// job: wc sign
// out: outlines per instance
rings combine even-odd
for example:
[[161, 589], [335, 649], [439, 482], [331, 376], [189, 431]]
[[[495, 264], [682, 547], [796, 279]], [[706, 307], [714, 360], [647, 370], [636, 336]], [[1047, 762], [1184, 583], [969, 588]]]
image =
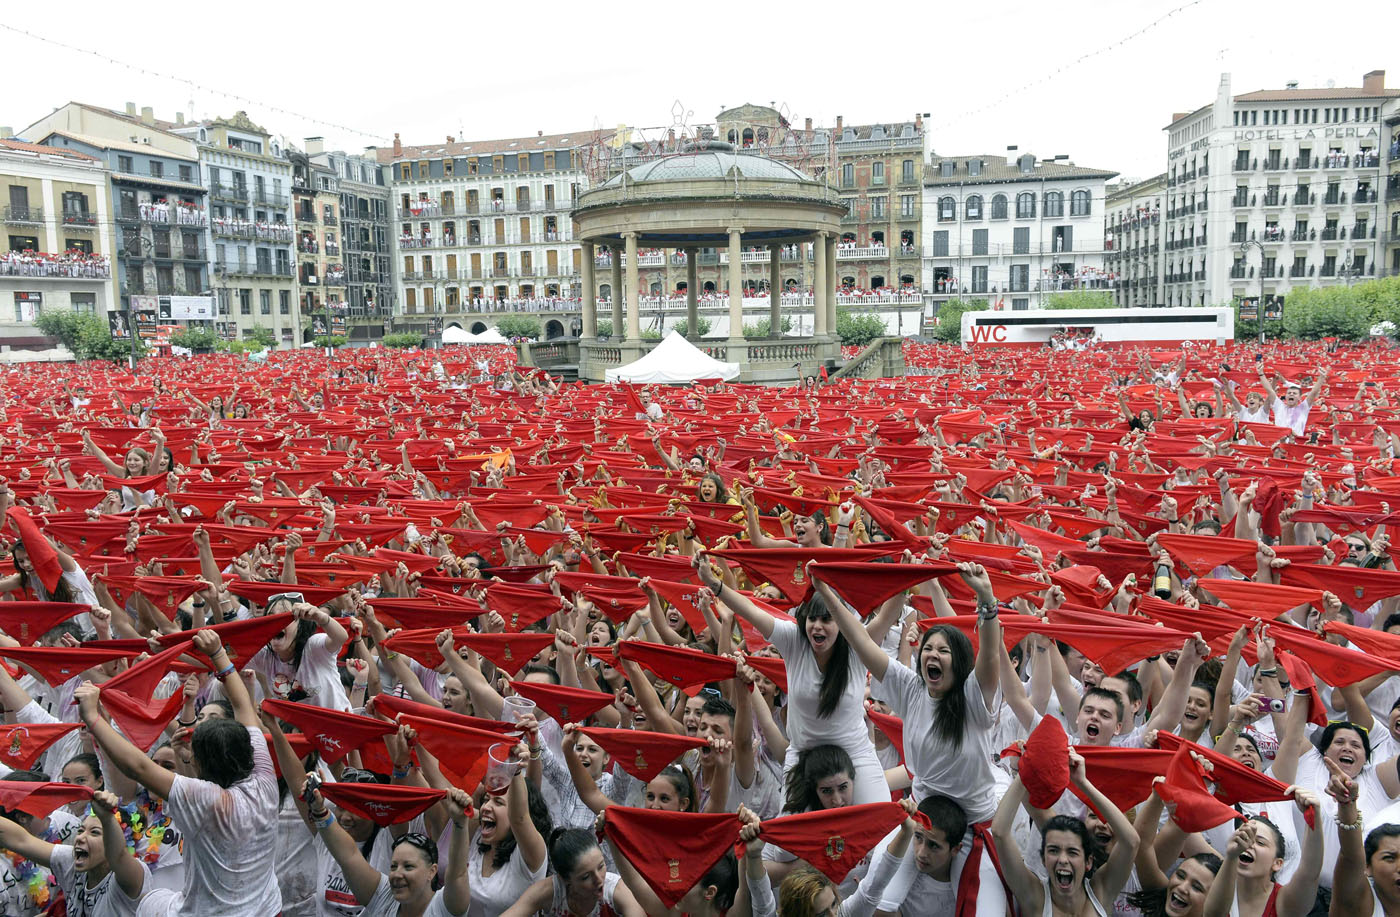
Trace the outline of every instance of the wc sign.
[[1005, 343], [1007, 339], [1007, 327], [1003, 325], [991, 325], [973, 324], [969, 330], [969, 338], [971, 343]]

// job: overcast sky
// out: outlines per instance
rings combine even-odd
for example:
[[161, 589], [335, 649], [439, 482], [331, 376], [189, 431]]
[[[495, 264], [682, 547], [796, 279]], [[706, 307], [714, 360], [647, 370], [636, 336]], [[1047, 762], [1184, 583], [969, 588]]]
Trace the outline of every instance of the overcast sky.
[[[1390, 69], [1389, 86], [1400, 87], [1400, 56], [1393, 51], [1400, 4], [1214, 0], [1001, 0], [995, 3], [657, 2], [601, 3], [293, 3], [246, 0], [236, 4], [172, 8], [150, 15], [118, 5], [36, 6], [0, 25], [0, 50], [12, 72], [29, 76], [0, 106], [0, 122], [18, 130], [71, 99], [122, 109], [127, 101], [153, 106], [158, 117], [225, 115], [239, 109], [292, 142], [322, 134], [330, 146], [354, 151], [401, 135], [406, 144], [521, 136], [628, 125], [664, 127], [678, 120], [708, 123], [725, 106], [774, 103], [800, 125], [807, 116], [821, 124], [904, 120], [925, 111], [937, 153], [1001, 152], [1011, 143], [1042, 157], [1067, 153], [1075, 162], [1143, 178], [1165, 169], [1164, 127], [1173, 111], [1191, 110], [1212, 101], [1221, 72], [1232, 72], [1235, 93], [1299, 82], [1304, 86], [1357, 86], [1368, 69]], [[5, 30], [18, 28], [80, 51]]]

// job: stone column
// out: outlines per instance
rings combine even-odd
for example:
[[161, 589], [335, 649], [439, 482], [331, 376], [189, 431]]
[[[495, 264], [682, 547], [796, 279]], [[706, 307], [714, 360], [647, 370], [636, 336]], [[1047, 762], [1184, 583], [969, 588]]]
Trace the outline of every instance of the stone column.
[[827, 291], [827, 326], [830, 332], [834, 336], [836, 332], [837, 297], [836, 293], [837, 287], [838, 269], [836, 253], [837, 249], [837, 236], [833, 233], [826, 236], [826, 275], [824, 279]]
[[701, 339], [698, 310], [698, 249], [694, 248], [685, 249], [687, 278], [687, 317], [688, 337], [697, 340]]
[[623, 289], [621, 254], [615, 246], [610, 246], [611, 272], [611, 301], [612, 323], [612, 339], [616, 341], [623, 338], [624, 333], [622, 299]]
[[633, 232], [623, 233], [625, 242], [626, 262], [626, 281], [625, 285], [627, 300], [627, 340], [632, 341], [639, 341], [641, 337], [640, 324], [639, 269], [637, 247], [637, 234]]
[[743, 339], [743, 286], [741, 232], [741, 228], [732, 228], [728, 229], [729, 241], [728, 251], [729, 261], [728, 282], [729, 288], [729, 340], [738, 341]]
[[827, 270], [827, 248], [825, 242], [825, 233], [817, 233], [813, 238], [812, 243], [814, 254], [814, 268], [812, 286], [814, 302], [814, 337], [823, 338], [828, 334], [827, 318], [829, 293], [826, 286]]
[[770, 258], [769, 284], [770, 288], [770, 334], [774, 337], [780, 337], [782, 328], [781, 321], [781, 300], [782, 290], [781, 267], [781, 253], [783, 246], [779, 244], [773, 244], [769, 246]]
[[582, 254], [581, 276], [582, 281], [581, 298], [582, 329], [581, 338], [585, 340], [595, 340], [597, 336], [596, 323], [595, 245], [586, 241], [581, 244]]

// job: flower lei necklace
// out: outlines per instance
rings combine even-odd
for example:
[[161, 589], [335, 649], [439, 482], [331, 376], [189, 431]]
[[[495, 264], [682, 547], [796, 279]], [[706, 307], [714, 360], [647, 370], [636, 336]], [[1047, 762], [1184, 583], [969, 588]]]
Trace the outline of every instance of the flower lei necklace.
[[[52, 875], [33, 861], [7, 850], [12, 868], [19, 880], [19, 886], [23, 888], [34, 908], [41, 909], [49, 904], [52, 894]], [[51, 823], [41, 838], [50, 843], [57, 844], [62, 840], [56, 828]]]

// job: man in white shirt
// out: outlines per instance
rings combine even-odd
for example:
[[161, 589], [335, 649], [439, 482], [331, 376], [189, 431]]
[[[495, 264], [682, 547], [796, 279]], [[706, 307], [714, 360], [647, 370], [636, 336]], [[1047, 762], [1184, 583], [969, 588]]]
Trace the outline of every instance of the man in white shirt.
[[276, 845], [270, 842], [278, 830], [278, 793], [275, 773], [258, 716], [245, 686], [213, 630], [200, 630], [193, 638], [194, 649], [208, 656], [211, 669], [222, 684], [235, 713], [234, 719], [208, 719], [195, 729], [191, 742], [196, 778], [178, 775], [161, 767], [111, 726], [99, 707], [99, 688], [86, 681], [76, 691], [83, 722], [112, 764], [166, 802], [166, 811], [185, 839], [185, 889], [178, 917], [205, 917], [216, 914], [232, 917], [271, 917], [281, 911], [281, 896], [275, 873]]
[[1265, 375], [1261, 375], [1261, 383], [1268, 394], [1273, 413], [1273, 425], [1290, 429], [1294, 435], [1300, 437], [1304, 435], [1310, 412], [1326, 380], [1325, 370], [1318, 377], [1305, 399], [1300, 386], [1294, 383], [1287, 384], [1284, 395], [1280, 398], [1276, 389]]

